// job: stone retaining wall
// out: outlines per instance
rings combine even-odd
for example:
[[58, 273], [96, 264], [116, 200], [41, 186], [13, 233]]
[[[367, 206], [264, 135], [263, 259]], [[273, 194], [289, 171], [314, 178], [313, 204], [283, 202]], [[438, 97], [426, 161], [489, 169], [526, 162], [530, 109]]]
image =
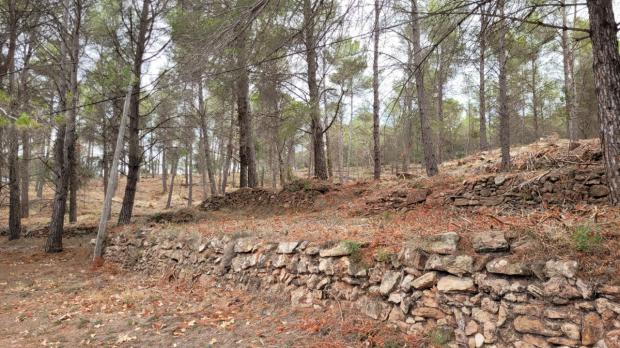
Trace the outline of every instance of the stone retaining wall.
[[549, 204], [569, 206], [579, 203], [599, 204], [608, 202], [609, 191], [606, 180], [604, 166], [595, 166], [597, 167], [581, 168], [570, 167], [551, 170], [532, 179], [525, 179], [520, 175], [492, 175], [480, 178], [465, 180], [461, 189], [449, 196], [450, 202], [456, 206], [464, 207], [473, 206], [493, 206], [507, 203], [520, 206], [527, 205]]
[[510, 254], [510, 242], [500, 230], [475, 234], [469, 242], [476, 252], [473, 256], [460, 252], [461, 238], [454, 232], [418, 239], [395, 255], [379, 252], [372, 263], [360, 256], [363, 245], [348, 241], [326, 246], [304, 241], [270, 243], [251, 238], [232, 238], [228, 236], [207, 239], [198, 235], [143, 231], [113, 235], [108, 242], [106, 257], [120, 263], [127, 268], [154, 274], [167, 272], [181, 279], [198, 281], [214, 276], [242, 287], [289, 294], [293, 306], [320, 307], [328, 305], [333, 300], [348, 301], [366, 315], [379, 321], [389, 321], [409, 332], [425, 335], [437, 329], [450, 334], [450, 347], [535, 347], [570, 346], [620, 347], [620, 286], [590, 283], [578, 277], [578, 263], [571, 260], [547, 260], [531, 264], [515, 261]]

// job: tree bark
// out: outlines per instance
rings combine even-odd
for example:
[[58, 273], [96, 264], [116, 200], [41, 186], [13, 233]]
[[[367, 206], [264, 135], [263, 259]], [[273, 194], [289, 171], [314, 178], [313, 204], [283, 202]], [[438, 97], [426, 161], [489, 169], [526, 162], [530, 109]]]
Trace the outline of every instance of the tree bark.
[[171, 176], [168, 195], [167, 199], [166, 208], [166, 209], [170, 209], [171, 208], [171, 204], [174, 187], [174, 184], [176, 176], [178, 163], [178, 156], [175, 156], [174, 162], [172, 167], [171, 170]]
[[590, 36], [592, 43], [594, 76], [598, 106], [601, 142], [606, 169], [607, 181], [611, 192], [610, 197], [612, 204], [620, 204], [620, 55], [618, 51], [617, 29], [611, 0], [587, 0], [590, 23]]
[[381, 175], [381, 163], [380, 138], [379, 129], [380, 125], [379, 112], [380, 105], [379, 104], [379, 69], [378, 65], [379, 53], [379, 39], [380, 31], [379, 24], [381, 7], [380, 0], [375, 0], [374, 5], [375, 14], [374, 19], [374, 42], [373, 65], [373, 146], [373, 177], [375, 180], [379, 180]]
[[498, 64], [499, 62], [499, 98], [498, 102], [499, 106], [500, 128], [501, 165], [502, 170], [506, 171], [510, 169], [510, 120], [508, 108], [507, 91], [507, 62], [505, 38], [506, 32], [504, 13], [504, 0], [498, 0], [498, 6], [500, 14], [499, 25]]
[[532, 65], [532, 108], [533, 112], [534, 134], [534, 140], [537, 141], [540, 137], [539, 125], [538, 104], [537, 81], [537, 73], [538, 69], [537, 60], [538, 56], [537, 51], [533, 56], [531, 61]]
[[22, 218], [27, 218], [29, 215], [29, 197], [30, 175], [30, 170], [31, 148], [30, 140], [29, 131], [25, 129], [22, 132], [22, 161], [20, 179], [21, 177], [21, 189], [20, 210], [20, 214]]
[[70, 165], [71, 171], [70, 171], [69, 194], [69, 223], [77, 223], [77, 192], [79, 188], [79, 183], [77, 167], [79, 162], [78, 163], [77, 157], [80, 155], [76, 152], [78, 151], [77, 142], [77, 135], [75, 141], [74, 145], [69, 149], [70, 153], [69, 154]]
[[328, 176], [323, 137], [324, 133], [320, 115], [319, 102], [319, 86], [317, 82], [317, 65], [315, 28], [316, 10], [312, 10], [312, 5], [310, 0], [304, 0], [303, 5], [304, 26], [307, 70], [308, 76], [309, 103], [310, 111], [313, 160], [314, 168], [314, 174], [318, 179], [327, 180]]
[[[232, 159], [233, 151], [234, 122], [235, 119], [234, 114], [235, 108], [233, 102], [232, 104], [231, 121], [228, 136], [228, 141], [226, 149], [226, 153], [222, 170], [223, 170], [222, 174], [221, 193], [224, 194], [226, 193], [227, 183]], [[233, 183], [234, 185], [234, 178]]]
[[151, 0], [143, 0], [143, 4], [140, 15], [138, 34], [135, 40], [135, 51], [133, 65], [133, 79], [132, 94], [130, 102], [129, 116], [128, 165], [126, 186], [121, 209], [118, 221], [119, 225], [127, 224], [131, 221], [137, 186], [139, 178], [139, 172], [142, 159], [140, 144], [140, 97], [141, 71], [147, 38], [146, 38], [151, 22], [155, 18], [149, 18], [149, 12]]
[[412, 41], [415, 69], [414, 74], [418, 100], [419, 115], [420, 119], [422, 144], [423, 148], [425, 167], [427, 175], [431, 177], [438, 174], [438, 169], [436, 156], [432, 138], [432, 131], [428, 117], [427, 100], [425, 92], [424, 79], [424, 73], [422, 51], [420, 41], [420, 36], [419, 15], [417, 5], [417, 0], [411, 2], [412, 7], [411, 14]]
[[188, 158], [188, 207], [191, 207], [193, 203], [193, 142], [188, 143], [188, 151], [189, 149]]
[[167, 145], [164, 145], [162, 151], [162, 166], [161, 164], [162, 170], [162, 191], [164, 194], [167, 193], [168, 189], [167, 185], [168, 173], [167, 165], [168, 155], [167, 157], [168, 150], [166, 146]]
[[211, 156], [211, 152], [208, 129], [208, 123], [205, 106], [203, 94], [202, 80], [198, 82], [198, 95], [199, 109], [201, 124], [202, 135], [204, 147], [204, 153], [205, 165], [210, 187], [211, 195], [214, 196], [217, 194], [217, 189], [213, 166]]
[[18, 131], [15, 125], [13, 123], [9, 129], [10, 138], [9, 141], [9, 202], [9, 240], [14, 240], [20, 238], [21, 234], [21, 222], [20, 207], [21, 205], [20, 198], [18, 153], [19, 149], [18, 135]]

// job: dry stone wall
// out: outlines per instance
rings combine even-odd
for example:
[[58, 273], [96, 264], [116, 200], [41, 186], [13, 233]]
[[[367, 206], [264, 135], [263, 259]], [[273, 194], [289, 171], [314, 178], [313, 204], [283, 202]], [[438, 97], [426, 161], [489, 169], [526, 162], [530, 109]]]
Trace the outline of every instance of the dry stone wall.
[[519, 348], [563, 346], [568, 347], [620, 347], [620, 286], [588, 282], [578, 277], [579, 264], [572, 260], [545, 260], [534, 263], [517, 262], [510, 254], [510, 242], [502, 231], [489, 231], [473, 235], [469, 242], [475, 251], [474, 255], [463, 254], [460, 245], [465, 243], [455, 232], [421, 238], [405, 247], [396, 255], [379, 253], [371, 265], [359, 256], [362, 245], [350, 241], [329, 245], [321, 245], [305, 241], [267, 242], [251, 238], [232, 238], [228, 236], [207, 239], [198, 235], [143, 231], [113, 235], [108, 242], [106, 257], [130, 269], [156, 274], [167, 273], [182, 279], [202, 282], [215, 276], [222, 281], [249, 289], [287, 293], [293, 306], [321, 308], [336, 299], [341, 302], [348, 301], [366, 315], [376, 320], [388, 321], [412, 333], [425, 335], [439, 329], [449, 340], [449, 347], [515, 347]]
[[599, 165], [594, 167], [584, 168], [569, 167], [550, 170], [531, 179], [525, 179], [521, 174], [492, 175], [474, 179], [465, 180], [461, 188], [449, 197], [449, 202], [459, 207], [482, 206], [493, 206], [503, 204], [510, 204], [518, 206], [533, 206], [541, 204], [570, 206], [579, 203], [599, 204], [608, 202], [609, 191], [605, 175], [605, 169]]

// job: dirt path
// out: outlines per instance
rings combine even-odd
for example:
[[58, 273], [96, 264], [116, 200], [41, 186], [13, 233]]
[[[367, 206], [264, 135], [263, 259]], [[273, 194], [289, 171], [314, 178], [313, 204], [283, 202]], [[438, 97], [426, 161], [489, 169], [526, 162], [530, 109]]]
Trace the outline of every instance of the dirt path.
[[360, 318], [347, 308], [334, 307], [325, 309], [295, 309], [290, 306], [288, 298], [277, 298], [235, 290], [212, 287], [197, 287], [192, 289], [177, 283], [171, 283], [119, 270], [115, 265], [107, 265], [96, 271], [90, 270], [88, 237], [65, 239], [65, 252], [49, 256], [41, 251], [42, 239], [24, 239], [14, 242], [0, 241], [0, 347], [76, 347], [80, 346], [117, 347], [315, 347], [402, 346], [405, 336], [385, 326]]

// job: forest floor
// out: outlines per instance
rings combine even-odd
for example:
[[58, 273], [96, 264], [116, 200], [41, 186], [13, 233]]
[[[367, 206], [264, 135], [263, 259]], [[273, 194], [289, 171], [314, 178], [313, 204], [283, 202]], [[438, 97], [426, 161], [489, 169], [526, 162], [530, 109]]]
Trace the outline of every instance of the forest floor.
[[[370, 322], [344, 306], [331, 308], [324, 312], [291, 308], [288, 298], [269, 298], [262, 294], [212, 288], [189, 288], [183, 285], [124, 271], [109, 263], [96, 270], [91, 268], [90, 259], [92, 233], [65, 238], [65, 252], [49, 256], [42, 252], [43, 238], [39, 235], [10, 242], [4, 237], [0, 242], [0, 295], [3, 300], [0, 310], [0, 346], [58, 346], [71, 347], [79, 345], [132, 346], [227, 346], [305, 346], [328, 347], [397, 344], [415, 339], [399, 335], [387, 325]], [[526, 259], [557, 257], [579, 259], [581, 276], [620, 283], [620, 208], [604, 205], [580, 205], [570, 210], [557, 207], [527, 209], [504, 206], [464, 209], [445, 204], [446, 195], [461, 186], [464, 180], [497, 172], [499, 159], [497, 150], [443, 163], [440, 176], [428, 180], [419, 166], [413, 169], [408, 179], [398, 179], [396, 171], [386, 172], [381, 182], [365, 180], [366, 174], [360, 172], [358, 180], [342, 184], [330, 184], [326, 193], [301, 198], [302, 205], [289, 207], [287, 202], [274, 207], [260, 200], [242, 207], [224, 206], [216, 210], [189, 209], [192, 221], [180, 223], [161, 221], [155, 224], [152, 217], [162, 217], [167, 196], [162, 193], [160, 178], [141, 178], [135, 204], [136, 221], [130, 229], [149, 224], [151, 229], [193, 230], [207, 236], [228, 234], [257, 236], [269, 240], [351, 240], [369, 243], [368, 252], [397, 250], [404, 243], [420, 235], [454, 231], [463, 236], [483, 230], [502, 229], [523, 245], [530, 245], [516, 256]], [[591, 161], [588, 154], [597, 147], [596, 141], [585, 141], [578, 155], [566, 153], [566, 141], [550, 139], [512, 150], [516, 172], [533, 177], [550, 168], [575, 161]], [[79, 225], [95, 227], [101, 205], [103, 189], [100, 182], [92, 181], [78, 195]], [[52, 192], [48, 187], [42, 200], [32, 199], [31, 216], [23, 222], [29, 231], [44, 228], [50, 216]], [[577, 252], [572, 248], [569, 232], [573, 227], [586, 224], [598, 232], [603, 241], [587, 252]], [[401, 193], [427, 188], [431, 192], [423, 204], [393, 205], [394, 197]], [[173, 199], [172, 215], [187, 205], [188, 190], [180, 177]], [[119, 211], [124, 185], [121, 181], [112, 210]], [[0, 205], [0, 229], [6, 225], [7, 208]], [[194, 186], [194, 204], [202, 200], [202, 185]], [[281, 196], [287, 199], [298, 193]]]

